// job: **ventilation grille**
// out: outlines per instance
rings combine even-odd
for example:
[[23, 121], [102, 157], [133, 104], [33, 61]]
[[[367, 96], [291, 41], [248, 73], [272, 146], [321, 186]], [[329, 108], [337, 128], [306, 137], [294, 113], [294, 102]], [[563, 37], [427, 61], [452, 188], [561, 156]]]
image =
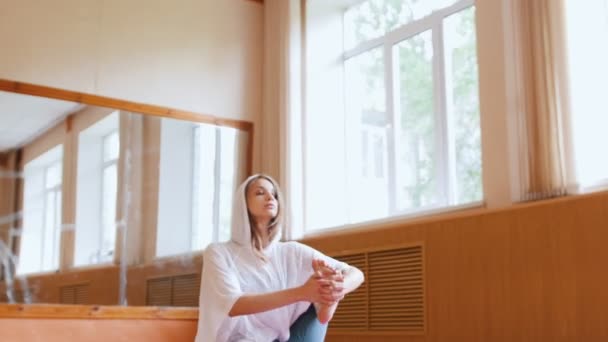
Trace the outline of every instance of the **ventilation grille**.
[[[368, 310], [368, 303], [367, 288], [368, 282], [366, 281], [355, 291], [346, 296], [340, 303], [332, 320], [330, 325], [332, 328], [336, 328], [354, 330], [367, 330]], [[338, 257], [340, 260], [363, 271], [364, 273], [367, 268], [366, 254], [355, 254]]]
[[77, 284], [73, 285], [64, 286], [60, 287], [60, 304], [89, 304], [89, 284]]
[[169, 306], [192, 307], [198, 306], [198, 301], [200, 286], [200, 274], [189, 274], [177, 276], [149, 279], [147, 282], [147, 288], [146, 305], [155, 306]]
[[418, 245], [399, 249], [379, 250], [342, 256], [336, 256], [336, 258], [358, 268], [366, 274], [366, 281], [359, 289], [345, 297], [339, 306], [330, 325], [330, 329], [334, 330], [365, 331], [395, 331], [417, 333], [425, 332], [425, 319], [423, 253], [422, 246]]

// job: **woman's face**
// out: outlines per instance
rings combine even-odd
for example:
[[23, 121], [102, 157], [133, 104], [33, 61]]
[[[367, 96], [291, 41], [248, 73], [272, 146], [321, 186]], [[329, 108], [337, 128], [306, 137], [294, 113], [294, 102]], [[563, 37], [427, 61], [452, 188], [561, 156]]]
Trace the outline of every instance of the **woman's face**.
[[276, 198], [276, 193], [274, 187], [271, 182], [264, 178], [258, 178], [249, 185], [247, 192], [247, 206], [250, 213], [255, 219], [256, 222], [260, 222], [269, 221], [278, 215], [278, 202]]

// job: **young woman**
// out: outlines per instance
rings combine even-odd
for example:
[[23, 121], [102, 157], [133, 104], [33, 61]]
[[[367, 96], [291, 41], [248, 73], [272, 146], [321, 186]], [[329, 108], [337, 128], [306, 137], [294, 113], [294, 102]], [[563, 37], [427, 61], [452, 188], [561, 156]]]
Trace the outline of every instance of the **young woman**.
[[238, 189], [234, 199], [231, 238], [230, 242], [213, 244], [206, 248], [204, 255], [200, 299], [200, 311], [196, 342], [218, 342], [251, 341], [261, 342], [286, 341], [318, 342], [324, 340], [327, 324], [344, 295], [356, 289], [364, 280], [363, 273], [356, 268], [335, 260], [305, 245], [295, 242], [280, 242], [284, 208], [278, 184], [270, 177], [265, 175], [250, 176]]

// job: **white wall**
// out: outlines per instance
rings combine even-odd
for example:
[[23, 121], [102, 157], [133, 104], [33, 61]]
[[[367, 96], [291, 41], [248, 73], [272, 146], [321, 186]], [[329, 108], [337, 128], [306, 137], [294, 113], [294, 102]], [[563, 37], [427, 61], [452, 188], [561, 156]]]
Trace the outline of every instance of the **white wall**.
[[255, 1], [237, 0], [61, 0], [46, 1], [26, 0], [0, 0], [0, 78], [8, 79], [187, 110], [228, 118], [256, 121], [261, 109], [263, 34], [263, 5]]

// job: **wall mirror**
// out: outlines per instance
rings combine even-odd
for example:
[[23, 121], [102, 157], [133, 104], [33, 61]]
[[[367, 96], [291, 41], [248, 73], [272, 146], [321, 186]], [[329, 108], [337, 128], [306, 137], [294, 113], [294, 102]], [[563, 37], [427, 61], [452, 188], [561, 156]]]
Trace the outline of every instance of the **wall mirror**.
[[232, 197], [236, 186], [251, 172], [252, 124], [244, 121], [222, 120], [207, 116], [3, 80], [0, 84], [0, 246], [1, 269], [0, 303], [43, 303], [123, 305], [196, 306], [200, 284], [201, 252], [210, 242], [229, 240]]

